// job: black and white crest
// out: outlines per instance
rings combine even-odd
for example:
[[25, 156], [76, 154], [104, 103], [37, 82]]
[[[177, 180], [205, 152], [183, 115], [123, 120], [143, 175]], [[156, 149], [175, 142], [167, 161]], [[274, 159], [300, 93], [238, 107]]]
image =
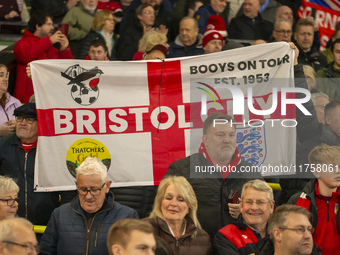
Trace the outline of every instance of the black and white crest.
[[61, 72], [61, 76], [69, 80], [69, 83], [66, 85], [72, 85], [71, 90], [71, 95], [75, 102], [81, 105], [86, 106], [93, 104], [98, 98], [99, 94], [99, 89], [98, 84], [99, 86], [100, 77], [103, 72], [96, 66], [89, 70], [83, 68], [78, 64], [69, 67], [63, 72]]

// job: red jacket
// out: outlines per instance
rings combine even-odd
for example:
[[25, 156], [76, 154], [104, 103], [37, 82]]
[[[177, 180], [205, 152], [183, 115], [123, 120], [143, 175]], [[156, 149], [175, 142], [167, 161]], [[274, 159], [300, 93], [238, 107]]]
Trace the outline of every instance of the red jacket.
[[214, 239], [214, 249], [215, 255], [226, 255], [224, 254], [233, 255], [237, 255], [258, 254], [260, 248], [264, 242], [267, 238], [267, 234], [263, 239], [258, 232], [252, 230], [245, 224], [241, 222], [236, 222], [235, 220], [234, 224], [229, 224], [219, 230]]
[[27, 103], [31, 95], [34, 94], [32, 80], [27, 76], [26, 72], [26, 68], [27, 64], [35, 60], [50, 59], [74, 59], [69, 46], [65, 51], [60, 52], [55, 48], [52, 45], [51, 41], [49, 37], [40, 38], [36, 36], [27, 30], [25, 30], [23, 37], [17, 42], [14, 48], [14, 54], [16, 58], [17, 62], [17, 73], [16, 84], [14, 93], [15, 97], [19, 99], [23, 103]]
[[297, 205], [305, 208], [310, 211], [313, 215], [313, 220], [312, 224], [315, 229], [314, 236], [313, 238], [318, 248], [322, 247], [321, 254], [338, 254], [340, 246], [340, 220], [339, 206], [340, 198], [340, 187], [337, 188], [337, 191], [332, 193], [332, 198], [328, 201], [320, 195], [318, 188], [318, 184], [317, 180], [313, 180], [304, 187], [302, 194], [296, 194], [290, 199], [288, 203], [293, 203]]

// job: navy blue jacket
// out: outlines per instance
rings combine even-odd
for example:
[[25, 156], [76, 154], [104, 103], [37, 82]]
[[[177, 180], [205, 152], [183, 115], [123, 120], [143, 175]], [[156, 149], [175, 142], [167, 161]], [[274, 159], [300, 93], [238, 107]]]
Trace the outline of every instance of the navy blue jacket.
[[198, 20], [199, 28], [199, 33], [204, 34], [207, 25], [208, 19], [210, 15], [215, 15], [217, 14], [215, 10], [210, 6], [212, 5], [204, 5], [200, 7], [194, 15], [194, 17]]
[[46, 225], [53, 211], [59, 204], [59, 193], [55, 192], [34, 192], [34, 169], [35, 163], [36, 147], [30, 149], [27, 154], [20, 143], [20, 139], [14, 133], [0, 138], [0, 175], [6, 175], [15, 179], [20, 189], [18, 195], [21, 199], [19, 202], [19, 206], [17, 214], [22, 217], [27, 217], [34, 225]]
[[171, 58], [184, 57], [191, 56], [200, 55], [204, 53], [202, 46], [202, 40], [203, 36], [200, 34], [198, 34], [196, 44], [193, 45], [188, 47], [184, 46], [179, 36], [179, 34], [176, 38], [175, 41], [170, 43], [169, 46], [169, 53], [166, 58]]
[[117, 221], [124, 218], [134, 218], [139, 219], [137, 212], [129, 207], [114, 202], [113, 195], [110, 191], [107, 195], [102, 208], [96, 213], [95, 213], [89, 226], [84, 210], [81, 208], [78, 196], [70, 203], [64, 205], [54, 210], [40, 243], [41, 249], [41, 254], [56, 255], [78, 255], [82, 254], [101, 255], [109, 255], [106, 244], [106, 239], [109, 228]]

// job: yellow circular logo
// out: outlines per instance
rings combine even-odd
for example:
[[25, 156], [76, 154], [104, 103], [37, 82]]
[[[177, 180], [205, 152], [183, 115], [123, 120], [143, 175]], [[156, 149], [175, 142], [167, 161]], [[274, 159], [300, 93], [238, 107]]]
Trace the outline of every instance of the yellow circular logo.
[[67, 152], [66, 159], [67, 168], [70, 174], [76, 179], [76, 173], [75, 169], [88, 157], [96, 157], [100, 159], [109, 171], [109, 169], [111, 162], [111, 158], [110, 153], [106, 146], [102, 143], [94, 139], [88, 138], [83, 138], [85, 139], [80, 139], [74, 142], [70, 147]]

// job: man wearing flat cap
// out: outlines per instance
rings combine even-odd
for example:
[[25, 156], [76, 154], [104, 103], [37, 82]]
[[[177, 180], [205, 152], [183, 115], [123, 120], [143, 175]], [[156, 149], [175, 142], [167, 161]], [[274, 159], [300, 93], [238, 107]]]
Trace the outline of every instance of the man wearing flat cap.
[[19, 193], [20, 202], [19, 203], [18, 215], [26, 218], [31, 221], [35, 225], [46, 225], [52, 212], [59, 204], [59, 194], [52, 192], [34, 192], [34, 170], [36, 151], [38, 136], [38, 127], [36, 109], [35, 103], [27, 103], [15, 109], [14, 114], [16, 117], [15, 133], [5, 136], [0, 138], [0, 175], [6, 175], [15, 179], [20, 188]]

